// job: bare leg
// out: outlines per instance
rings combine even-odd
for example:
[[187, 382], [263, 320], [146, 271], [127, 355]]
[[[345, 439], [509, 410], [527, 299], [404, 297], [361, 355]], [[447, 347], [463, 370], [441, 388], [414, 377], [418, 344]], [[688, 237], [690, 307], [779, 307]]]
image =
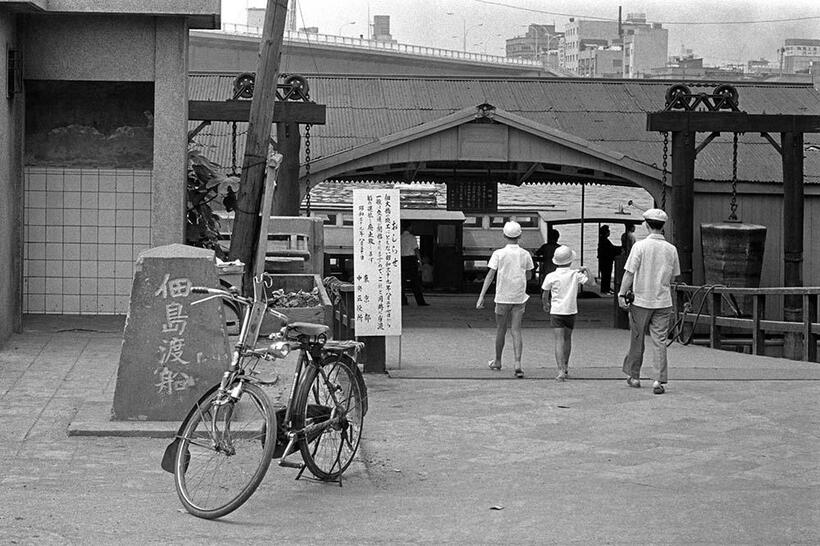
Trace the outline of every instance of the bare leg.
[[556, 362], [559, 372], [566, 372], [568, 368], [568, 364], [571, 351], [571, 337], [572, 331], [568, 328], [554, 328], [555, 348], [555, 354]]
[[523, 349], [523, 339], [521, 327], [523, 316], [523, 309], [519, 311], [515, 310], [510, 314], [511, 328], [511, 333], [513, 341], [515, 364], [516, 369], [520, 369]]
[[495, 362], [497, 366], [500, 366], [502, 359], [502, 355], [505, 344], [506, 333], [507, 331], [509, 319], [509, 315], [502, 315], [496, 314], [495, 316], [497, 327], [495, 346]]

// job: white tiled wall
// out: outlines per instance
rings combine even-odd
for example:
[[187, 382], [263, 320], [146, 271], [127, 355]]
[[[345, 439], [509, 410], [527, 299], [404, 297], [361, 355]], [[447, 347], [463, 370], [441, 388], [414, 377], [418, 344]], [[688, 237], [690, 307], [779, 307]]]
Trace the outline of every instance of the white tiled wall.
[[151, 171], [26, 167], [25, 174], [24, 312], [38, 314], [126, 314], [128, 309], [134, 263], [139, 253], [150, 246], [151, 186]]

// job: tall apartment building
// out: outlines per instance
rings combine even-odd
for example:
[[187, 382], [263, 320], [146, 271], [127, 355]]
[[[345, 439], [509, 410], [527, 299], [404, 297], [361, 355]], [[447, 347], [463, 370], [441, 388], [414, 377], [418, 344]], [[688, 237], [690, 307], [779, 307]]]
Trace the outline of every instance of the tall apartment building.
[[781, 57], [781, 61], [784, 73], [789, 73], [810, 72], [813, 64], [820, 65], [820, 39], [786, 39], [784, 43], [784, 47], [779, 50]]
[[623, 78], [640, 78], [652, 73], [653, 68], [663, 67], [666, 63], [668, 52], [668, 30], [663, 28], [660, 23], [647, 24], [645, 14], [628, 14], [627, 22], [624, 26], [623, 43]]
[[618, 66], [614, 57], [621, 56], [621, 68], [619, 77], [635, 78], [650, 73], [652, 68], [664, 67], [667, 59], [668, 41], [668, 31], [658, 23], [648, 24], [644, 13], [629, 13], [619, 29], [618, 23], [613, 21], [594, 21], [571, 18], [565, 29], [565, 43], [561, 67], [585, 76], [598, 77], [606, 77]]
[[561, 67], [577, 73], [579, 69], [580, 51], [586, 49], [587, 41], [605, 40], [609, 43], [619, 41], [618, 22], [586, 20], [571, 18], [565, 27], [564, 38], [565, 45], [561, 55]]
[[551, 64], [548, 59], [554, 58], [557, 59], [563, 33], [556, 32], [554, 25], [550, 25], [530, 24], [525, 35], [512, 38], [506, 40], [506, 56], [510, 58], [520, 58], [534, 60], [543, 60], [547, 65]]

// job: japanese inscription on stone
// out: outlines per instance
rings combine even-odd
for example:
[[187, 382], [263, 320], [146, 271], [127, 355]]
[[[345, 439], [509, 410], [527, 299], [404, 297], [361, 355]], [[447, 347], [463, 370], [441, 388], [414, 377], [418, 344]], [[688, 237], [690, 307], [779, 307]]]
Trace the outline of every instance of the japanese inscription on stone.
[[401, 334], [401, 301], [402, 293], [401, 278], [399, 212], [400, 206], [398, 189], [353, 189], [354, 272], [356, 334], [360, 336], [392, 336]]
[[229, 352], [221, 304], [218, 300], [192, 305], [201, 295], [191, 293], [192, 286], [218, 286], [213, 251], [178, 245], [168, 245], [143, 252], [137, 262], [123, 341], [114, 400], [113, 416], [118, 420], [179, 420], [208, 388], [219, 381], [222, 372], [227, 366]]

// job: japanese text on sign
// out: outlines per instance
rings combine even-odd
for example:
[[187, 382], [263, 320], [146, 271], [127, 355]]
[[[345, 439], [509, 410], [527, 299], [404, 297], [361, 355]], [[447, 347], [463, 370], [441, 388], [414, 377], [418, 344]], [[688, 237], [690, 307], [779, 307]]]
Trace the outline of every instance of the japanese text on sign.
[[362, 336], [389, 336], [401, 334], [401, 307], [402, 287], [401, 283], [399, 189], [353, 189], [354, 272], [356, 334]]
[[497, 191], [498, 187], [495, 182], [490, 182], [470, 180], [469, 181], [447, 182], [447, 210], [453, 210], [478, 213], [497, 212]]

